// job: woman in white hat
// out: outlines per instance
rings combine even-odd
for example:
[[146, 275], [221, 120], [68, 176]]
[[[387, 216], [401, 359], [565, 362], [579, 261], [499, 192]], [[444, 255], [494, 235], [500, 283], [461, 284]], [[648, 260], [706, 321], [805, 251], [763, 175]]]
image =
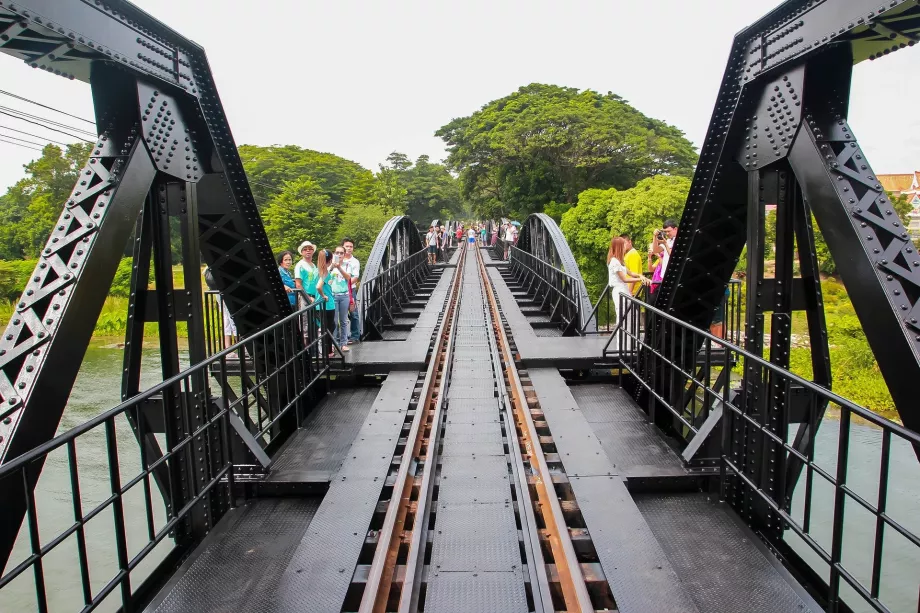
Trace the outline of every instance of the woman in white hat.
[[297, 289], [302, 290], [307, 294], [310, 303], [315, 301], [317, 294], [318, 273], [316, 264], [313, 263], [313, 257], [315, 250], [315, 245], [309, 241], [305, 241], [300, 244], [298, 251], [303, 258], [296, 264], [294, 278]]

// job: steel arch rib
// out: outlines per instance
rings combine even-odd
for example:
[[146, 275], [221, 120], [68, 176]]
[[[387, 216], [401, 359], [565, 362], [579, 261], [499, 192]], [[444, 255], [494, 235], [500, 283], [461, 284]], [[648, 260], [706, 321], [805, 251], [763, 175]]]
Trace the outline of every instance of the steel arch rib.
[[[396, 249], [396, 259], [391, 263], [395, 263], [423, 248], [420, 236], [414, 222], [406, 215], [391, 217], [379, 232], [366, 262], [362, 270], [362, 283], [377, 276], [390, 266], [393, 255], [391, 247]], [[364, 331], [364, 315], [363, 304], [365, 292], [359, 290], [356, 302], [356, 307], [361, 319], [361, 327]], [[402, 237], [406, 253], [399, 253], [399, 243]]]
[[[518, 242], [518, 247], [535, 256], [550, 262], [575, 279], [579, 298], [579, 307], [582, 319], [592, 312], [592, 304], [577, 262], [558, 224], [549, 216], [543, 213], [535, 213], [528, 216], [523, 224]], [[592, 322], [588, 322], [587, 332], [593, 332], [596, 328]], [[540, 239], [549, 239], [549, 243]], [[545, 247], [552, 247], [548, 251]]]

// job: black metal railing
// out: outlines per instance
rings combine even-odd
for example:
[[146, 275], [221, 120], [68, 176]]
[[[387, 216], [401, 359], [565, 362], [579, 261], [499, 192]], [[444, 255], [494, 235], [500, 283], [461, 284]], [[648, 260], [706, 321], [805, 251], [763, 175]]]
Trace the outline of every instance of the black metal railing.
[[548, 314], [550, 321], [558, 323], [564, 334], [578, 334], [583, 325], [578, 292], [579, 283], [574, 277], [525, 251], [509, 244], [509, 271], [515, 283], [525, 292], [526, 298]]
[[423, 249], [411, 255], [373, 277], [361, 281], [360, 291], [361, 295], [361, 304], [362, 338], [374, 340], [382, 338], [385, 327], [392, 324], [404, 305], [413, 297], [430, 272], [428, 261], [427, 250]]
[[[137, 610], [161, 575], [172, 571], [178, 559], [194, 547], [234, 503], [234, 482], [239, 474], [249, 473], [256, 462], [301, 424], [312, 393], [324, 393], [330, 367], [326, 358], [308, 359], [319, 340], [312, 313], [316, 306], [309, 306], [137, 395], [0, 467], [0, 480], [10, 479], [22, 483], [22, 528], [0, 577], [0, 600], [3, 610], [92, 610], [102, 605], [127, 612]], [[73, 578], [82, 603], [72, 602], [74, 591], [66, 589], [67, 578]], [[3, 500], [8, 517], [19, 502]], [[41, 474], [36, 489], [29, 486]]]
[[[742, 282], [737, 279], [731, 279], [727, 287], [725, 297], [716, 312], [710, 330], [713, 335], [734, 344], [742, 344]], [[610, 334], [616, 327], [617, 320], [616, 313], [618, 297], [612, 294], [610, 285], [604, 287], [591, 312], [584, 320], [580, 332], [584, 334]], [[653, 303], [650, 299], [648, 287], [643, 286], [638, 288], [634, 296], [640, 301]], [[633, 309], [632, 302], [625, 307], [629, 310]], [[596, 332], [589, 332], [593, 326]], [[594, 326], [589, 325], [593, 322]]]
[[[717, 465], [720, 496], [783, 555], [811, 568], [828, 611], [849, 610], [840, 605], [845, 599], [852, 610], [903, 611], [904, 602], [886, 601], [886, 573], [899, 573], [897, 560], [920, 560], [920, 505], [915, 493], [917, 471], [892, 470], [893, 449], [916, 470], [916, 455], [920, 453], [919, 435], [707, 331], [695, 328], [633, 297], [620, 296], [620, 306], [627, 315], [613, 334], [619, 349], [620, 377], [631, 377], [647, 400], [643, 407], [652, 422], [667, 425], [672, 434], [685, 440], [684, 458], [712, 455]], [[731, 377], [735, 365], [745, 373], [744, 381], [757, 381], [753, 386]], [[916, 608], [917, 583], [906, 590]], [[849, 452], [858, 445], [858, 457]]]

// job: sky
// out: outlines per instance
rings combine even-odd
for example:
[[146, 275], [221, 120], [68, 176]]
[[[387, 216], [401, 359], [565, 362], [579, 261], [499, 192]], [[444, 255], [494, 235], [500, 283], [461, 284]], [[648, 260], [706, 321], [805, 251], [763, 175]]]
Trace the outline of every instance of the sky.
[[[645, 0], [637, 3], [620, 0], [517, 1], [507, 0], [418, 1], [286, 0], [135, 0], [140, 7], [205, 48], [237, 144], [289, 144], [334, 153], [373, 169], [393, 150], [438, 161], [446, 156], [442, 141], [432, 135], [441, 126], [527, 84], [539, 82], [619, 94], [645, 114], [677, 126], [699, 148], [705, 135], [734, 34], [776, 6], [776, 0]], [[855, 66], [849, 121], [876, 173], [910, 172], [920, 168], [920, 49], [913, 48]], [[10, 56], [0, 57], [0, 88], [89, 119], [93, 117], [89, 86], [30, 68]], [[39, 152], [0, 142], [0, 191], [23, 176], [22, 166]], [[0, 104], [76, 124], [82, 123], [0, 95]], [[0, 115], [0, 124], [56, 139], [60, 136]]]

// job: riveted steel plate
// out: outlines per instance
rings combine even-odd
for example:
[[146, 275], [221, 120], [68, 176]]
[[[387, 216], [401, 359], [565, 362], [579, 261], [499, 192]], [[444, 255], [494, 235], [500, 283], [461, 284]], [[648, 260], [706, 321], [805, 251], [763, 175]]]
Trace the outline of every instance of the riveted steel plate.
[[504, 447], [500, 439], [497, 440], [494, 439], [485, 441], [445, 441], [442, 445], [441, 452], [444, 457], [481, 456], [505, 456]]
[[510, 503], [450, 504], [439, 501], [435, 525], [430, 572], [443, 571], [510, 571], [520, 568], [522, 564], [518, 544], [518, 536], [513, 509]]
[[377, 395], [378, 388], [371, 387], [333, 391], [325, 397], [316, 409], [307, 416], [303, 427], [296, 432], [292, 440], [273, 464], [268, 482], [304, 482], [323, 474], [326, 481], [340, 467]]
[[452, 457], [442, 463], [441, 474], [442, 483], [453, 477], [464, 477], [482, 479], [504, 476], [508, 474], [508, 465], [505, 457], [489, 456], [474, 457]]
[[[698, 610], [676, 574], [652, 531], [619, 477], [569, 477], [572, 487], [619, 611], [657, 613], [662, 611], [691, 613]], [[697, 530], [692, 530], [688, 537], [696, 539]]]
[[591, 424], [606, 454], [617, 467], [618, 473], [626, 477], [679, 476], [688, 474], [682, 460], [674, 450], [666, 444], [655, 425], [642, 422], [624, 421], [597, 423]]
[[522, 574], [518, 572], [440, 572], [429, 577], [425, 608], [426, 613], [468, 613], [472, 611], [514, 613], [524, 613], [528, 610]]
[[494, 422], [460, 423], [451, 423], [449, 427], [445, 430], [445, 440], [455, 441], [468, 440], [473, 441], [494, 439], [500, 441], [502, 436], [500, 423]]
[[451, 385], [448, 391], [448, 398], [455, 399], [492, 399], [497, 398], [497, 392], [493, 385], [461, 385], [457, 382], [451, 380]]
[[570, 391], [587, 421], [592, 423], [603, 422], [620, 422], [624, 421], [641, 422], [646, 421], [646, 416], [635, 404], [633, 400], [623, 389], [611, 384], [570, 385]]
[[276, 600], [280, 578], [309, 525], [319, 505], [319, 498], [293, 499], [259, 499], [231, 512], [222, 521], [228, 525], [220, 526], [207, 537], [198, 550], [177, 572], [146, 610], [157, 613], [222, 613], [226, 611], [279, 611]]
[[438, 504], [445, 506], [463, 504], [496, 503], [505, 503], [511, 501], [511, 483], [509, 474], [484, 480], [470, 477], [454, 477], [446, 481], [440, 481], [443, 487], [439, 487]]
[[681, 581], [701, 611], [720, 613], [743, 611], [754, 613], [806, 612], [814, 610], [796, 592], [762, 550], [753, 543], [756, 536], [743, 530], [727, 513], [732, 512], [705, 494], [655, 495], [636, 495], [636, 502]]

